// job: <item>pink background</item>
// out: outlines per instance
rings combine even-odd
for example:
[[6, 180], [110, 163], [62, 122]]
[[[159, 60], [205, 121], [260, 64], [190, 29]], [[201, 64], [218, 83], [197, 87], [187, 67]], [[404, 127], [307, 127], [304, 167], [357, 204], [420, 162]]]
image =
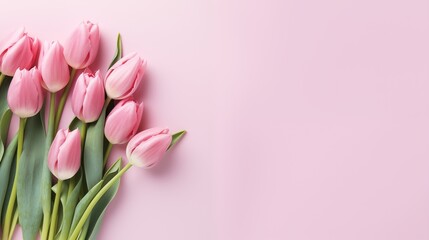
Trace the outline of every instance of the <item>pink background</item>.
[[[23, 25], [32, 33], [46, 40], [58, 39], [62, 41], [81, 20], [89, 19], [99, 24], [102, 32], [102, 48], [97, 65], [105, 69], [113, 54], [116, 32], [122, 32], [126, 54], [134, 50], [148, 60], [148, 73], [140, 95], [146, 105], [143, 127], [168, 126], [174, 131], [186, 129], [190, 132], [158, 167], [151, 170], [132, 169], [124, 178], [118, 195], [109, 208], [99, 239], [206, 240], [345, 240], [429, 240], [429, 2], [425, 0], [269, 0], [265, 1], [241, 0], [74, 1], [44, 1], [8, 1], [2, 4], [0, 18], [1, 32], [7, 33]], [[111, 158], [124, 154], [118, 147]]]

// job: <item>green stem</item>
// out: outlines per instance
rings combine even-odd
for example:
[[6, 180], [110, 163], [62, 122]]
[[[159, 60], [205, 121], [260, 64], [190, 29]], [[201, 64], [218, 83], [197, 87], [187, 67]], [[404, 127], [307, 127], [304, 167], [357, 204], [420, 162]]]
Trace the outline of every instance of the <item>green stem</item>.
[[6, 213], [5, 222], [3, 230], [3, 239], [8, 239], [8, 238], [10, 231], [12, 216], [15, 205], [17, 194], [16, 195], [17, 189], [17, 180], [18, 176], [19, 164], [22, 152], [23, 147], [24, 135], [24, 131], [26, 122], [26, 118], [20, 118], [18, 134], [17, 159], [16, 157], [16, 167], [14, 180], [10, 197]]
[[41, 239], [47, 239], [48, 237], [48, 233], [50, 222], [49, 224], [50, 220], [50, 216], [48, 214], [44, 214], [43, 217], [43, 222], [41, 236], [40, 240]]
[[82, 216], [76, 226], [69, 239], [70, 240], [76, 240], [81, 230], [87, 219], [91, 213], [91, 212], [94, 207], [105, 193], [112, 187], [115, 182], [119, 180], [122, 175], [128, 170], [130, 169], [132, 165], [129, 162], [122, 170], [118, 172], [118, 174], [113, 177], [95, 196], [91, 201], [87, 208], [85, 210]]
[[109, 104], [111, 100], [111, 98], [107, 97], [106, 96], [105, 102], [103, 107], [103, 111], [106, 111]]
[[7, 75], [5, 75], [2, 73], [0, 73], [0, 86], [1, 86], [6, 76]]
[[58, 209], [60, 201], [62, 186], [63, 182], [62, 180], [58, 180], [56, 196], [54, 202], [54, 203], [51, 220], [49, 235], [49, 240], [53, 240], [56, 232], [57, 219]]
[[103, 162], [103, 166], [106, 166], [107, 162], [108, 159], [112, 149], [113, 145], [113, 144], [109, 142], [109, 143], [106, 150]]
[[16, 208], [15, 210], [14, 217], [13, 217], [11, 229], [8, 240], [11, 240], [14, 234], [14, 232], [18, 219], [18, 209]]
[[81, 146], [82, 152], [83, 154], [83, 148], [84, 150], [86, 136], [87, 130], [87, 123], [82, 121], [81, 136]]
[[89, 226], [90, 221], [86, 221], [83, 227], [80, 235], [79, 236], [79, 240], [85, 240], [88, 232]]
[[[44, 174], [43, 178], [49, 186], [48, 186], [46, 190], [46, 194], [49, 190], [49, 194], [43, 195], [43, 222], [42, 226], [41, 239], [47, 240], [49, 232], [50, 220], [51, 210], [50, 212], [51, 204], [51, 194], [50, 196], [51, 189], [50, 185], [51, 177], [50, 173], [47, 169], [46, 176]], [[46, 154], [45, 158], [46, 164], [49, 150], [51, 144], [53, 140], [55, 131], [55, 93], [50, 93], [50, 107], [49, 111], [48, 130], [46, 144], [45, 154]]]
[[58, 129], [59, 125], [62, 115], [66, 101], [68, 97], [73, 80], [76, 72], [76, 69], [73, 68], [71, 72], [69, 81], [62, 95], [59, 103], [58, 110], [56, 116], [55, 129]]

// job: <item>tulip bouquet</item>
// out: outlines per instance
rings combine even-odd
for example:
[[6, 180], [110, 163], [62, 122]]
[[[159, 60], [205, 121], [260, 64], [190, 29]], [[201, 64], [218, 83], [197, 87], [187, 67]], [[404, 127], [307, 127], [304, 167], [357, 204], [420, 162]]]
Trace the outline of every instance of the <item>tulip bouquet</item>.
[[[1, 239], [11, 239], [17, 224], [21, 225], [24, 239], [36, 239], [39, 233], [42, 240], [49, 239], [95, 239], [107, 207], [117, 192], [121, 176], [133, 166], [149, 168], [155, 165], [167, 151], [184, 135], [184, 130], [171, 135], [168, 128], [151, 128], [139, 132], [144, 105], [133, 98], [133, 94], [137, 89], [145, 72], [146, 64], [135, 52], [122, 57], [122, 44], [120, 35], [118, 35], [116, 52], [106, 74], [88, 69], [98, 54], [100, 37], [98, 25], [88, 22], [82, 22], [62, 45], [57, 41], [41, 43], [38, 39], [30, 36], [22, 28], [0, 43], [0, 201]], [[107, 160], [114, 144], [126, 144], [126, 156], [128, 161], [124, 167], [121, 158], [108, 167]], [[65, 104], [69, 97], [75, 117], [66, 128], [59, 128]], [[19, 126], [15, 137], [8, 141], [8, 133], [13, 114], [19, 118]]]

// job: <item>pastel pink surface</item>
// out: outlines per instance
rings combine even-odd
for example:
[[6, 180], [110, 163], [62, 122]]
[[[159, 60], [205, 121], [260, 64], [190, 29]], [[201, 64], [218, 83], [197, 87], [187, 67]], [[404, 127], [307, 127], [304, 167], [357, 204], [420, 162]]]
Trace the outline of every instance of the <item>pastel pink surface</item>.
[[[73, 1], [57, 3], [44, 0], [36, 2], [8, 1], [0, 17], [2, 32], [7, 33], [23, 25], [33, 34], [44, 40], [63, 40], [80, 21], [88, 19], [99, 24], [101, 33], [101, 51], [96, 64], [104, 71], [113, 54], [116, 32], [122, 32], [125, 53], [136, 51], [148, 61], [148, 71], [139, 96], [145, 103], [142, 128], [168, 125], [173, 131], [186, 129], [190, 132], [173, 151], [169, 152], [159, 166], [150, 170], [133, 169], [124, 177], [117, 197], [108, 209], [99, 239], [128, 239], [233, 240], [237, 239], [348, 240], [429, 240], [429, 32], [429, 2], [421, 0], [402, 1], [396, 0], [336, 0], [200, 1], [194, 0], [162, 1]], [[115, 148], [111, 160], [124, 154], [122, 146]]]

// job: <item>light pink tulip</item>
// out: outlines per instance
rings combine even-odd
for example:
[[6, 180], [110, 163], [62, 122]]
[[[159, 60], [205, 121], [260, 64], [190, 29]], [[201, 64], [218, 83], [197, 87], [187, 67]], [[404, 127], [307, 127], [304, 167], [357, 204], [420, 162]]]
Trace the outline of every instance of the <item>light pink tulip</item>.
[[132, 100], [122, 100], [114, 107], [108, 116], [106, 120], [105, 127], [105, 135], [109, 142], [113, 144], [122, 144], [128, 142], [136, 133], [140, 124], [141, 119], [143, 111], [144, 105], [143, 103], [139, 104]]
[[41, 73], [43, 82], [42, 81], [42, 86], [47, 90], [54, 93], [64, 88], [67, 84], [69, 80], [70, 74], [68, 65], [64, 57], [63, 48], [58, 41], [54, 41], [50, 43], [45, 42], [41, 50], [40, 54], [38, 67]]
[[66, 41], [64, 45], [64, 55], [66, 60], [69, 65], [75, 69], [83, 69], [87, 67], [94, 62], [95, 59], [98, 52], [100, 38], [99, 29], [98, 25], [92, 23], [88, 21], [81, 23], [72, 33]]
[[18, 68], [25, 69], [29, 69], [34, 66], [36, 60], [38, 55], [40, 42], [38, 40], [29, 36], [28, 35], [24, 28], [20, 28], [20, 29], [5, 39], [0, 43], [0, 71], [6, 75], [11, 76], [15, 73]]
[[64, 180], [68, 179], [72, 177], [76, 174], [79, 169], [80, 165], [81, 153], [81, 137], [78, 129], [71, 131], [71, 132], [67, 129], [60, 129], [57, 133], [53, 141], [49, 151], [48, 158], [48, 166], [50, 170], [55, 177], [60, 180]]
[[169, 133], [169, 129], [165, 128], [152, 128], [141, 132], [134, 136], [130, 141], [127, 146], [126, 150], [126, 154], [128, 159], [131, 164], [138, 167], [149, 168], [155, 165], [162, 157], [168, 148], [172, 141], [172, 137]]
[[107, 73], [105, 81], [105, 86], [106, 92], [109, 98], [114, 99], [124, 99], [130, 97], [136, 90], [139, 85], [144, 74], [146, 66], [146, 62], [139, 57], [136, 53], [131, 53], [121, 59], [111, 67]]
[[15, 74], [12, 80], [8, 90], [7, 100], [11, 111], [21, 118], [25, 118], [33, 116], [37, 114], [40, 110], [43, 104], [44, 92], [41, 86], [41, 77], [40, 73], [38, 69], [34, 67], [31, 70], [21, 69], [16, 70]]
[[104, 104], [105, 98], [104, 88], [103, 81], [98, 70], [95, 74], [90, 73], [90, 71], [84, 71], [78, 78], [73, 92], [72, 99], [72, 109], [75, 115], [81, 120], [87, 123], [97, 120], [101, 113]]

